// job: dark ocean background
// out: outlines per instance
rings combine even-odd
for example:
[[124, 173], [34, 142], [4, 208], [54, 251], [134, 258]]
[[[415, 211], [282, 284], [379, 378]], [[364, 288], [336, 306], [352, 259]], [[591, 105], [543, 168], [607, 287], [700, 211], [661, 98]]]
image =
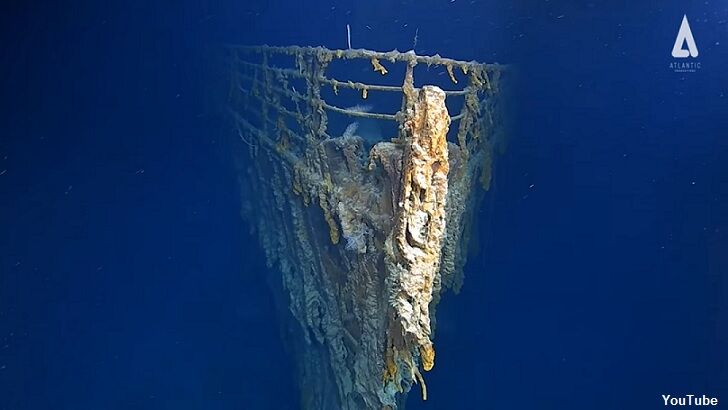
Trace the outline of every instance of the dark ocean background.
[[[410, 50], [416, 30], [420, 53], [511, 64], [514, 126], [508, 150], [498, 161], [494, 187], [479, 217], [480, 242], [467, 267], [465, 286], [458, 297], [446, 296], [438, 310], [437, 365], [426, 375], [430, 399], [423, 404], [416, 387], [408, 402], [409, 409], [640, 409], [664, 407], [660, 394], [707, 394], [728, 402], [728, 5], [719, 1], [510, 1], [453, 0], [337, 2], [333, 1], [62, 1], [4, 1], [0, 12], [2, 95], [0, 110], [0, 409], [295, 409], [298, 403], [291, 362], [281, 343], [262, 253], [240, 217], [237, 179], [227, 153], [229, 134], [219, 110], [224, 62], [219, 59], [221, 44], [323, 45], [332, 48], [346, 48], [346, 23], [351, 25], [353, 47]], [[695, 73], [674, 73], [669, 67], [673, 43], [683, 15], [687, 14], [700, 54], [701, 69]]]

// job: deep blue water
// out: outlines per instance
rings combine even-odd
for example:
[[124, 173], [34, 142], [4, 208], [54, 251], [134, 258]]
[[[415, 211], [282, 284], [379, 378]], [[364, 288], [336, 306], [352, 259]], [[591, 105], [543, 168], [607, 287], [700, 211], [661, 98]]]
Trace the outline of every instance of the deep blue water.
[[[437, 337], [438, 364], [427, 376], [430, 399], [422, 404], [415, 390], [407, 404], [413, 409], [642, 409], [663, 407], [660, 394], [707, 394], [728, 401], [728, 6], [719, 1], [502, 2], [475, 0], [333, 2], [251, 1], [133, 1], [6, 2], [0, 15], [2, 88], [0, 135], [0, 409], [289, 409], [297, 406], [290, 361], [281, 344], [261, 253], [240, 217], [236, 176], [225, 156], [225, 130], [209, 102], [216, 99], [220, 64], [215, 53], [223, 43], [346, 46], [346, 24], [351, 24], [354, 47], [408, 50], [418, 29], [418, 51], [513, 65], [514, 127], [510, 146], [496, 168], [495, 185], [481, 214], [478, 252], [471, 257], [462, 294], [445, 298], [439, 309], [442, 328]], [[694, 73], [676, 73], [668, 67], [673, 43], [683, 15], [688, 16], [700, 53], [701, 69]]]

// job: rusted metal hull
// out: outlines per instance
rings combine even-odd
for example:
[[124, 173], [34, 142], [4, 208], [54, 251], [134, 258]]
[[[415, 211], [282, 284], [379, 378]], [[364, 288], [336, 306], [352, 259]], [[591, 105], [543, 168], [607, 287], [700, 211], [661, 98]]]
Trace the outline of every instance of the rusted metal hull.
[[[428, 397], [423, 372], [432, 370], [436, 361], [433, 334], [435, 308], [444, 290], [461, 286], [467, 236], [465, 226], [472, 213], [473, 203], [490, 181], [494, 140], [499, 123], [494, 103], [502, 67], [405, 53], [296, 47], [232, 47], [231, 56], [230, 113], [245, 152], [239, 159], [243, 200], [243, 215], [256, 231], [269, 264], [281, 280], [274, 285], [283, 296], [281, 306], [286, 341], [294, 353], [303, 409], [363, 409], [402, 408], [408, 391], [419, 382], [423, 399]], [[328, 78], [325, 71], [333, 60], [369, 60], [374, 71], [386, 75], [385, 62], [406, 66], [401, 85], [374, 85]], [[365, 97], [370, 93], [399, 93], [402, 105], [396, 113], [379, 113], [339, 107], [321, 97], [323, 88], [355, 90]], [[398, 123], [396, 137], [369, 145], [353, 125], [340, 134], [328, 128], [328, 112], [359, 118]], [[418, 63], [444, 67], [455, 83], [454, 69], [459, 69], [468, 81], [461, 89], [445, 91], [435, 86], [414, 87], [413, 72]], [[462, 111], [451, 117], [445, 104], [447, 98], [463, 98]], [[290, 66], [270, 62], [281, 57], [290, 57]]]

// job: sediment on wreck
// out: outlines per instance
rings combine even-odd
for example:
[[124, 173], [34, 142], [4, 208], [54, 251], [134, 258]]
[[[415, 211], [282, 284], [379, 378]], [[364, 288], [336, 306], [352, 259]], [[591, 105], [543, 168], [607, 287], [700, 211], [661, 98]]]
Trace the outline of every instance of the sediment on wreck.
[[[275, 280], [273, 284], [280, 300], [285, 342], [294, 354], [302, 409], [402, 409], [409, 390], [417, 383], [423, 400], [427, 398], [424, 372], [432, 370], [435, 364], [434, 311], [446, 289], [458, 290], [462, 284], [468, 234], [465, 228], [472, 218], [474, 204], [490, 183], [494, 141], [500, 127], [498, 97], [502, 66], [405, 53], [362, 50], [329, 50], [324, 48], [259, 46], [255, 47], [229, 47], [231, 75], [229, 98], [229, 112], [237, 143], [243, 215], [257, 235]], [[378, 75], [392, 77], [397, 64], [404, 73], [398, 85], [373, 84], [332, 78], [327, 73], [335, 60], [349, 65], [362, 60]], [[350, 92], [363, 100], [375, 94], [389, 94], [402, 100], [395, 112], [377, 112], [359, 107], [345, 108], [323, 96]], [[415, 88], [414, 73], [418, 64], [443, 69], [452, 88], [425, 85]], [[363, 131], [362, 121], [390, 122], [395, 132], [375, 141]], [[460, 112], [451, 116], [446, 101], [460, 99]], [[336, 125], [332, 115], [350, 118], [349, 126]]]

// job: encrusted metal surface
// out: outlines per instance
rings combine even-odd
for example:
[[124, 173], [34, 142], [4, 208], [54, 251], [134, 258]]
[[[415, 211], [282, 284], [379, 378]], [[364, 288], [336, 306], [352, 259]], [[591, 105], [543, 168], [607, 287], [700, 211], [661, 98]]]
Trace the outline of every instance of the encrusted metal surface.
[[[402, 409], [407, 393], [415, 383], [420, 383], [423, 400], [428, 396], [421, 371], [433, 369], [435, 356], [433, 340], [434, 311], [444, 289], [461, 287], [467, 235], [466, 227], [480, 192], [490, 184], [493, 144], [501, 126], [495, 99], [503, 67], [407, 53], [360, 50], [329, 50], [324, 48], [259, 46], [255, 47], [230, 47], [231, 79], [229, 105], [233, 125], [242, 142], [239, 161], [243, 200], [243, 214], [257, 233], [269, 264], [280, 276], [278, 294], [283, 295], [280, 316], [286, 327], [285, 337], [295, 356], [303, 409]], [[401, 85], [379, 84], [329, 78], [326, 70], [334, 60], [365, 61], [381, 76], [392, 76], [393, 65], [405, 66]], [[396, 112], [377, 112], [359, 107], [343, 108], [321, 97], [324, 92], [337, 94], [346, 88], [365, 98], [378, 92], [399, 95], [402, 103]], [[414, 70], [418, 64], [444, 68], [455, 89], [443, 90], [435, 86], [415, 87]], [[372, 141], [358, 121], [394, 122], [396, 135]], [[329, 115], [348, 116], [354, 121], [343, 129], [329, 126]], [[448, 112], [446, 100], [461, 99], [461, 111], [452, 117]]]

